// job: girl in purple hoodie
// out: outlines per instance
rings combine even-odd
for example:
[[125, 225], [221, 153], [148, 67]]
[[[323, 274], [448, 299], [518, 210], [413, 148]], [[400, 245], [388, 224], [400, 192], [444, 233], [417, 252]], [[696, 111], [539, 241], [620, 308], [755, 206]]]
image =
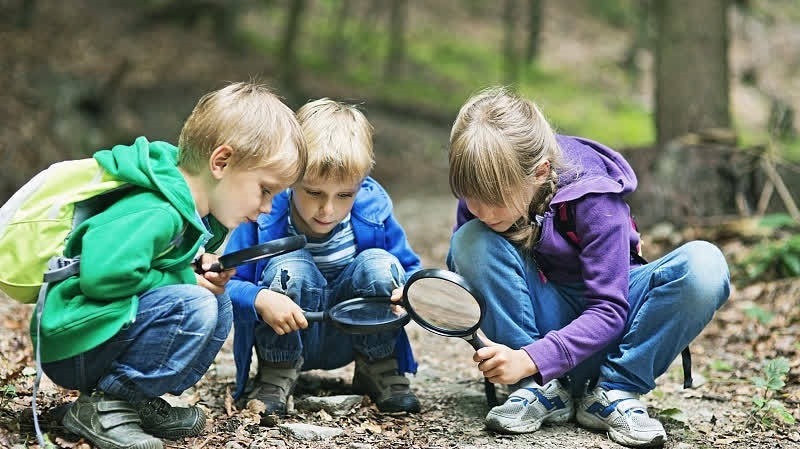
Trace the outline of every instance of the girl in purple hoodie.
[[[624, 196], [635, 189], [638, 181], [629, 164], [616, 151], [587, 139], [556, 135], [535, 104], [503, 88], [492, 88], [475, 95], [462, 107], [452, 129], [449, 148], [450, 187], [459, 200], [456, 231], [452, 238], [448, 266], [460, 274], [484, 297], [488, 309], [480, 328], [493, 343], [473, 355], [485, 377], [495, 383], [512, 384], [516, 387], [505, 403], [493, 408], [485, 418], [488, 428], [509, 433], [535, 432], [543, 423], [563, 423], [575, 416], [581, 426], [606, 431], [613, 440], [628, 447], [662, 445], [667, 438], [662, 423], [650, 417], [639, 397], [655, 388], [655, 378], [664, 373], [683, 348], [700, 333], [729, 295], [729, 274], [726, 262], [718, 247], [703, 241], [693, 241], [650, 263], [642, 264], [635, 251], [639, 243]], [[560, 204], [568, 204], [574, 214], [574, 238], [571, 243], [555, 227]]]

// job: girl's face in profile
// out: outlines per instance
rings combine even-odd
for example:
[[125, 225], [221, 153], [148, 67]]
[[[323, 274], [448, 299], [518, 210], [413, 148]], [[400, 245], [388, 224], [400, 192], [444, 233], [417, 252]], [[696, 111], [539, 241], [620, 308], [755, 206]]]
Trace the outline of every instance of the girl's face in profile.
[[488, 204], [476, 199], [465, 198], [466, 204], [470, 212], [488, 227], [494, 231], [500, 233], [507, 231], [514, 223], [522, 217], [523, 213], [516, 208]]

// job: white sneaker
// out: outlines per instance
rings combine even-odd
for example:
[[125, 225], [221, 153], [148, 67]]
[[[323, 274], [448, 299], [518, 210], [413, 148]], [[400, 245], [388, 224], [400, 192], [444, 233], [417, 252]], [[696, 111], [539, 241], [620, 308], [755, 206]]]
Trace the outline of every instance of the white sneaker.
[[666, 433], [661, 423], [648, 415], [646, 405], [639, 400], [639, 394], [617, 390], [605, 390], [598, 386], [588, 393], [582, 400], [577, 410], [576, 419], [580, 425], [591, 429], [607, 431], [610, 439], [620, 444], [631, 447], [640, 447], [661, 446], [666, 442]]
[[543, 386], [532, 381], [525, 384], [510, 395], [504, 404], [495, 407], [490, 410], [485, 419], [485, 423], [488, 428], [499, 432], [510, 433], [524, 433], [533, 432], [539, 429], [543, 423], [566, 423], [571, 417], [574, 410], [573, 402], [570, 394], [556, 378]]

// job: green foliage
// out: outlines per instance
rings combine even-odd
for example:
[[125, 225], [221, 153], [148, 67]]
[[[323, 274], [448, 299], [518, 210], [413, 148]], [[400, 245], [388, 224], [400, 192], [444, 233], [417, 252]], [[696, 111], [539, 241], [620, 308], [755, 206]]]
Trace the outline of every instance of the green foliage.
[[732, 372], [733, 370], [733, 366], [729, 363], [725, 361], [721, 360], [713, 360], [711, 363], [711, 367], [714, 371], [723, 372]]
[[800, 234], [794, 234], [787, 238], [771, 239], [756, 246], [740, 261], [735, 264], [734, 269], [738, 275], [739, 282], [745, 284], [760, 281], [767, 281], [800, 276]]
[[795, 418], [776, 397], [780, 394], [780, 390], [785, 386], [785, 378], [789, 371], [789, 361], [785, 358], [781, 358], [767, 360], [763, 367], [763, 376], [752, 377], [751, 381], [758, 392], [752, 399], [751, 417], [764, 427], [771, 428], [784, 424], [791, 425], [795, 424]]
[[744, 310], [745, 315], [751, 318], [756, 320], [765, 327], [771, 322], [775, 315], [763, 308], [756, 305], [753, 305]]
[[[388, 78], [384, 72], [389, 39], [384, 12], [378, 17], [367, 17], [364, 8], [355, 6], [339, 29], [334, 29], [339, 1], [325, 0], [310, 8], [303, 20], [302, 32], [297, 43], [297, 62], [300, 73], [317, 74], [351, 92], [354, 100], [366, 98], [434, 111], [444, 117], [454, 117], [463, 102], [479, 89], [492, 85], [505, 84], [500, 36], [487, 29], [473, 35], [454, 30], [450, 27], [415, 29], [410, 21], [406, 39], [406, 52], [403, 69]], [[539, 67], [535, 65], [522, 67], [515, 88], [542, 106], [559, 132], [590, 137], [614, 147], [631, 147], [652, 144], [655, 135], [651, 113], [643, 106], [609, 85], [599, 89], [596, 80], [581, 75]], [[283, 8], [272, 7], [261, 16], [248, 18], [240, 35], [250, 48], [262, 51], [269, 62], [276, 66], [281, 63], [273, 59], [278, 50], [286, 16]], [[614, 0], [612, 5], [601, 7], [603, 17], [622, 15], [633, 0]], [[464, 6], [477, 12], [477, 17], [485, 19], [487, 15], [479, 12], [486, 4], [474, 2]], [[619, 69], [610, 61], [608, 67], [592, 67], [610, 73]], [[334, 57], [330, 50], [338, 45], [342, 52]]]
[[636, 15], [636, 3], [644, 0], [602, 0], [604, 1], [589, 0], [586, 5], [590, 13], [594, 16], [618, 28], [622, 28], [635, 25], [638, 19]]
[[0, 390], [0, 394], [3, 394], [0, 397], [0, 407], [4, 408], [9, 400], [15, 398], [17, 395], [16, 386], [12, 384], [5, 384]]

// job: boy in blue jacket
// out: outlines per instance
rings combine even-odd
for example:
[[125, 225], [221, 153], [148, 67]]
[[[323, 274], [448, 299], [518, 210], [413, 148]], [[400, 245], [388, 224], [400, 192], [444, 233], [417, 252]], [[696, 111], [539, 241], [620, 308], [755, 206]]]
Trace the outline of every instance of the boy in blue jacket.
[[[368, 395], [382, 412], [419, 412], [419, 403], [403, 373], [417, 371], [404, 330], [367, 335], [347, 335], [324, 321], [309, 327], [302, 311], [323, 311], [342, 301], [355, 297], [388, 296], [405, 281], [406, 275], [420, 268], [420, 260], [410, 247], [403, 230], [393, 216], [391, 200], [385, 190], [373, 179], [367, 176], [374, 163], [371, 125], [356, 107], [323, 98], [304, 105], [296, 112], [309, 150], [307, 169], [302, 181], [275, 197], [271, 213], [260, 215], [256, 223], [244, 223], [233, 232], [226, 251], [230, 252], [289, 235], [306, 235], [308, 243], [304, 249], [238, 268], [227, 289], [234, 305], [234, 354], [237, 371], [235, 398], [258, 399], [266, 405], [266, 413], [285, 413], [287, 398], [292, 392], [301, 370], [339, 368], [355, 360], [353, 391]], [[258, 373], [247, 386], [253, 346], [258, 358]]]

